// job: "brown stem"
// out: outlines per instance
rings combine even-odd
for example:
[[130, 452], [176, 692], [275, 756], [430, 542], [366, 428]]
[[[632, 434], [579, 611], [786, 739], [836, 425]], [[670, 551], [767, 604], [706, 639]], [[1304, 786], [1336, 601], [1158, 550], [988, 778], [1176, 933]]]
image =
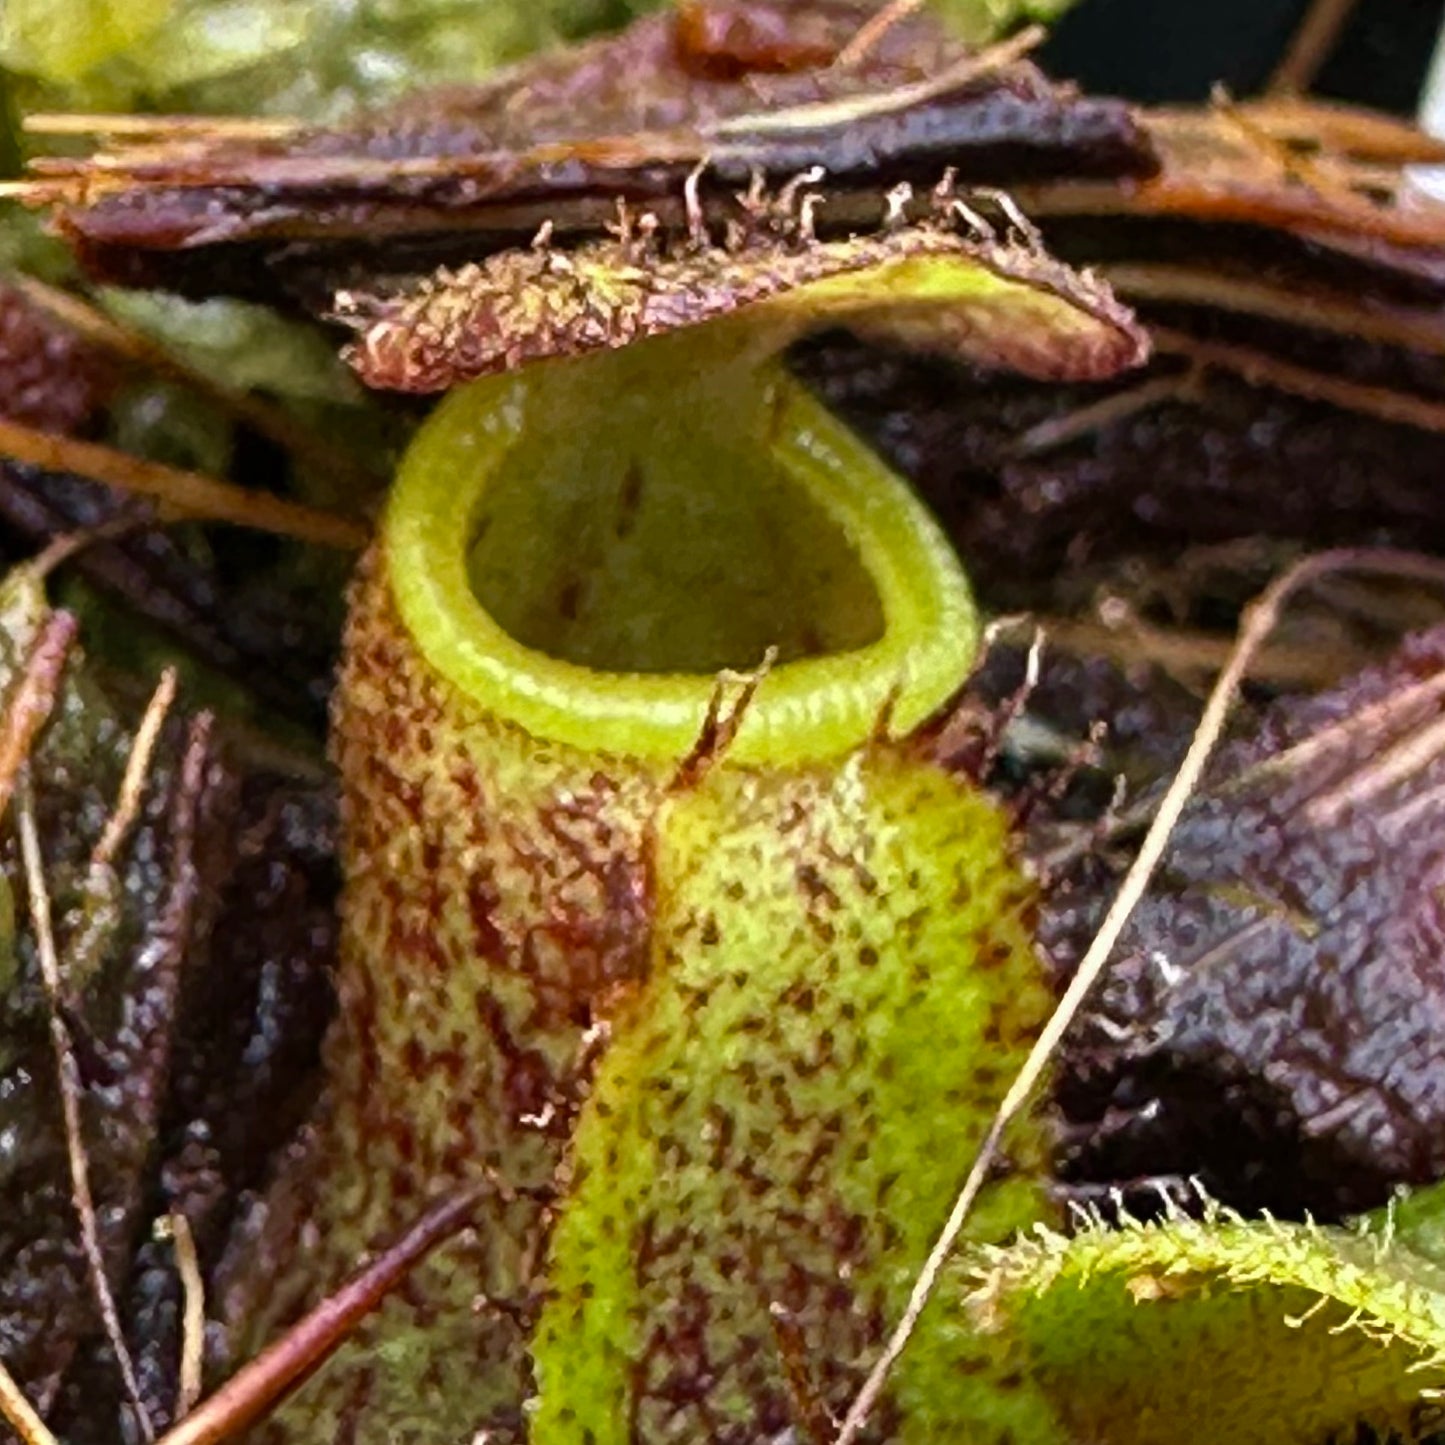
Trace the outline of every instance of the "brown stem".
[[1268, 353], [1233, 344], [1200, 340], [1174, 330], [1155, 326], [1150, 332], [1157, 352], [1183, 356], [1201, 364], [1235, 373], [1252, 385], [1268, 387], [1308, 400], [1323, 402], [1345, 410], [1432, 432], [1445, 432], [1445, 404], [1405, 393], [1349, 381], [1290, 363]]
[[157, 1445], [218, 1445], [262, 1418], [330, 1358], [367, 1314], [378, 1307], [402, 1278], [432, 1250], [464, 1226], [476, 1205], [495, 1187], [490, 1182], [482, 1182], [446, 1196], [423, 1215], [409, 1231], [257, 1357], [163, 1437]]
[[30, 911], [45, 990], [49, 1004], [50, 1030], [55, 1058], [72, 1186], [72, 1201], [78, 1219], [88, 1275], [109, 1342], [116, 1357], [126, 1393], [145, 1442], [154, 1441], [154, 1429], [140, 1393], [139, 1384], [105, 1266], [81, 1123], [82, 1084], [73, 1044], [62, 1006], [63, 985], [53, 932], [51, 904], [45, 878], [33, 805], [27, 786], [23, 788], [18, 807], [19, 838], [29, 894]]
[[70, 612], [56, 611], [46, 616], [32, 647], [14, 695], [6, 708], [0, 727], [0, 816], [7, 810], [17, 780], [37, 735], [51, 713], [65, 664], [78, 632], [78, 619]]
[[155, 498], [176, 513], [193, 518], [233, 523], [344, 550], [359, 550], [367, 541], [367, 529], [354, 521], [195, 472], [181, 470], [139, 458], [105, 446], [44, 432], [0, 417], [0, 457], [54, 471], [72, 473], [125, 492]]
[[1308, 91], [1320, 69], [1332, 53], [1357, 0], [1313, 0], [1304, 18], [1296, 30], [1284, 55], [1268, 82], [1268, 92], [1288, 95]]

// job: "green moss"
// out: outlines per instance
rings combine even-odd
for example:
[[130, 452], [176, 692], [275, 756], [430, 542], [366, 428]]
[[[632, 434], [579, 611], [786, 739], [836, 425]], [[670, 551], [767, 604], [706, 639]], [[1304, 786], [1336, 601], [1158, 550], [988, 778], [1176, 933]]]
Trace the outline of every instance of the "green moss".
[[0, 64], [24, 76], [29, 107], [285, 114], [323, 121], [361, 104], [378, 104], [423, 85], [481, 79], [490, 69], [555, 42], [618, 25], [651, 6], [644, 0], [436, 0], [204, 0], [9, 0], [0, 15]]

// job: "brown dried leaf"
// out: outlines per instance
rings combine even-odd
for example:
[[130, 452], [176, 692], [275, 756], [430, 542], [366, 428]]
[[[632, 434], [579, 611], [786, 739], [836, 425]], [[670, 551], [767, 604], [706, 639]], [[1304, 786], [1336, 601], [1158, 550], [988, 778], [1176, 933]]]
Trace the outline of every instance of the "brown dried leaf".
[[1019, 188], [1019, 200], [1031, 213], [1042, 217], [1125, 216], [1257, 225], [1289, 232], [1326, 246], [1364, 237], [1379, 243], [1437, 248], [1445, 241], [1445, 206], [1413, 190], [1404, 166], [1410, 155], [1405, 145], [1363, 144], [1340, 124], [1338, 113], [1325, 106], [1315, 115], [1298, 102], [1290, 124], [1282, 129], [1267, 109], [1258, 120], [1252, 108], [1217, 105], [1202, 109], [1158, 109], [1141, 113], [1140, 121], [1161, 163], [1156, 175], [1124, 185], [1079, 178]]
[[[1061, 1096], [1073, 1126], [1064, 1169], [1074, 1183], [1126, 1183], [1142, 1174], [1198, 1173], [1212, 1192], [1240, 1206], [1337, 1216], [1383, 1202], [1394, 1183], [1431, 1181], [1445, 1171], [1445, 1025], [1445, 911], [1445, 630], [1416, 637], [1391, 661], [1318, 698], [1279, 703], [1254, 735], [1224, 752], [1182, 819], [1159, 879], [1134, 919], [1093, 1016], [1076, 1031]], [[1088, 932], [1082, 898], [1056, 895], [1051, 930], [1065, 935], [1064, 955]]]
[[829, 64], [874, 11], [868, 0], [694, 0], [678, 9], [645, 18], [617, 37], [536, 59], [473, 89], [429, 94], [349, 126], [257, 141], [196, 137], [193, 128], [80, 160], [39, 162], [31, 199], [60, 202], [59, 225], [95, 273], [124, 283], [272, 296], [291, 284], [314, 298], [354, 277], [461, 262], [525, 241], [547, 220], [560, 236], [598, 234], [620, 200], [652, 205], [676, 221], [682, 182], [703, 159], [710, 161], [703, 201], [724, 199], [756, 171], [778, 184], [816, 163], [826, 167], [834, 191], [858, 190], [875, 197], [898, 180], [934, 180], [947, 163], [972, 182], [1065, 176], [1140, 176], [1154, 169], [1150, 149], [1124, 106], [1060, 91], [1011, 53], [973, 55], [921, 14], [894, 25], [856, 66]]

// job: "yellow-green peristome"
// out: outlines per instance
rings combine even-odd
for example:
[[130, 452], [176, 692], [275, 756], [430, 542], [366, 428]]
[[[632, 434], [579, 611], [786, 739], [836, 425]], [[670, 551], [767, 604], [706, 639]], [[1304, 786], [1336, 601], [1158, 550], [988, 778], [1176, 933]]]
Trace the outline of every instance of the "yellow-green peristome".
[[[254, 1350], [444, 1190], [484, 1174], [497, 1184], [473, 1228], [420, 1268], [268, 1428], [277, 1441], [755, 1441], [790, 1428], [803, 1393], [822, 1409], [842, 1410], [883, 1340], [993, 1111], [1051, 1003], [1031, 942], [1032, 889], [1015, 865], [1005, 816], [926, 745], [930, 726], [970, 674], [979, 630], [964, 572], [931, 517], [901, 480], [750, 342], [745, 315], [473, 381], [445, 399], [414, 440], [355, 588], [335, 712], [334, 753], [343, 780], [345, 883], [339, 1017], [326, 1044], [327, 1090], [307, 1141], [271, 1188], [261, 1224], [231, 1265], [240, 1352]], [[875, 1439], [1024, 1439], [1048, 1408], [992, 1364], [998, 1346], [950, 1313], [932, 1313], [874, 1423]], [[1012, 1138], [1008, 1172], [987, 1191], [973, 1237], [998, 1240], [1046, 1214], [1038, 1124]], [[785, 1369], [776, 1310], [785, 1313], [794, 1369]]]
[[[709, 377], [693, 408], [660, 408], [646, 393], [655, 349], [679, 351], [666, 339], [580, 365], [546, 367], [477, 382], [451, 395], [410, 450], [397, 479], [386, 532], [398, 612], [433, 668], [540, 739], [585, 749], [676, 763], [698, 742], [720, 670], [756, 668], [772, 648], [784, 654], [748, 707], [729, 751], [734, 760], [786, 763], [844, 753], [864, 743], [885, 721], [905, 732], [941, 707], [967, 676], [978, 641], [977, 618], [965, 578], [937, 525], [901, 480], [778, 367]], [[637, 454], [639, 432], [650, 448], [674, 447], [665, 470], [647, 471]], [[458, 488], [460, 466], [491, 474], [491, 488]]]

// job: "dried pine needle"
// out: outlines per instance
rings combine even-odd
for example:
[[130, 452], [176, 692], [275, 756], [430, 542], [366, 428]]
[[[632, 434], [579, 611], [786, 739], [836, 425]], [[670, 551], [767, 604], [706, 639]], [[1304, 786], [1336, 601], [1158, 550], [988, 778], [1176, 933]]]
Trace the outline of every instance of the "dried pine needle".
[[155, 499], [174, 516], [240, 525], [342, 550], [359, 550], [367, 542], [367, 529], [356, 521], [239, 486], [201, 473], [174, 468], [139, 458], [106, 446], [49, 433], [0, 418], [0, 457], [55, 471], [72, 473], [122, 491]]

